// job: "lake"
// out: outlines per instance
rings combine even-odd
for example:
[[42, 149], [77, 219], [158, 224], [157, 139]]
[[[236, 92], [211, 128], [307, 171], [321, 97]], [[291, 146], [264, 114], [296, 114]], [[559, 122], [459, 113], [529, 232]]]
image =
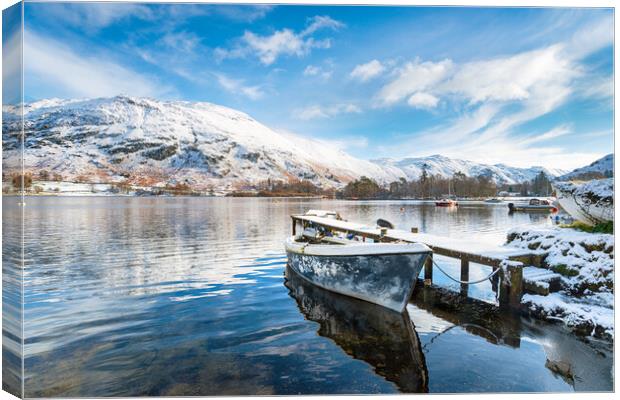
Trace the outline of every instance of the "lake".
[[[463, 203], [457, 209], [437, 208], [429, 203], [414, 201], [340, 201], [334, 200], [243, 198], [27, 197], [25, 209], [24, 317], [26, 397], [279, 394], [339, 394], [417, 392], [548, 392], [613, 390], [611, 345], [578, 339], [562, 326], [496, 312], [496, 300], [490, 282], [470, 287], [470, 299], [456, 297], [457, 286], [435, 269], [434, 282], [444, 290], [419, 287], [403, 315], [311, 287], [288, 272], [282, 243], [291, 230], [290, 214], [318, 208], [338, 210], [347, 219], [371, 224], [381, 216], [401, 228], [417, 227], [423, 232], [502, 243], [512, 225], [551, 225], [548, 215], [508, 214], [506, 204]], [[19, 210], [14, 196], [3, 198], [4, 265], [5, 279], [14, 270], [19, 234]], [[436, 256], [441, 265], [458, 276], [459, 262]], [[487, 276], [491, 268], [471, 266], [470, 279]], [[19, 298], [4, 292], [5, 311]], [[2, 349], [7, 354], [12, 339], [5, 329]]]

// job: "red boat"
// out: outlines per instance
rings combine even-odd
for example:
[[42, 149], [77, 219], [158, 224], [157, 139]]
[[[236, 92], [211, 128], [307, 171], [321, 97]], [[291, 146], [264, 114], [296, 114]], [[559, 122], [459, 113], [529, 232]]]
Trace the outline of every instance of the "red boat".
[[443, 200], [436, 201], [435, 204], [436, 206], [441, 207], [449, 207], [458, 206], [458, 202], [450, 199], [441, 199]]

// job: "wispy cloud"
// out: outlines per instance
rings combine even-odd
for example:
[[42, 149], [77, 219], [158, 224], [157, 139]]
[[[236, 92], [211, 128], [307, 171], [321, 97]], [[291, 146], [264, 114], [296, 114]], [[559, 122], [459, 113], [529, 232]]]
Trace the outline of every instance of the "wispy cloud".
[[354, 68], [350, 74], [350, 77], [365, 82], [371, 79], [380, 75], [386, 69], [384, 65], [379, 61], [375, 59], [367, 63], [358, 65]]
[[328, 16], [314, 16], [308, 20], [309, 24], [300, 34], [300, 36], [305, 37], [310, 35], [321, 29], [326, 29], [337, 30], [345, 27], [345, 24], [339, 21], [335, 20]]
[[80, 54], [67, 46], [50, 39], [44, 38], [31, 31], [26, 30], [25, 34], [24, 47], [24, 66], [29, 78], [27, 82], [31, 89], [52, 84], [59, 89], [58, 95], [68, 97], [96, 97], [111, 96], [122, 93], [140, 96], [153, 96], [157, 97], [169, 95], [173, 92], [172, 88], [166, 84], [154, 78], [137, 72], [117, 62], [111, 61], [100, 55], [93, 53], [87, 56]]
[[303, 74], [305, 76], [315, 76], [320, 78], [324, 80], [329, 80], [333, 74], [333, 70], [329, 69], [319, 66], [311, 65], [309, 65], [304, 69]]
[[313, 105], [305, 107], [300, 109], [296, 109], [293, 114], [294, 114], [295, 118], [303, 120], [308, 120], [326, 118], [330, 118], [342, 114], [361, 113], [361, 109], [357, 105], [344, 103], [346, 104], [336, 104], [327, 106]]
[[2, 41], [2, 71], [3, 87], [2, 91], [3, 99], [3, 103], [8, 104], [22, 102], [21, 72], [22, 68], [22, 44], [21, 25], [15, 21], [8, 19], [5, 14], [4, 25], [4, 29]]
[[159, 40], [160, 44], [170, 50], [174, 50], [175, 52], [186, 53], [191, 53], [195, 51], [200, 42], [200, 38], [193, 33], [184, 31], [178, 32], [168, 32], [163, 35]]
[[63, 24], [81, 28], [90, 33], [94, 33], [117, 22], [130, 18], [134, 18], [150, 20], [156, 17], [151, 8], [143, 4], [135, 3], [94, 3], [56, 3], [47, 5], [46, 10], [49, 17], [52, 21], [56, 20]]
[[430, 94], [422, 92], [416, 92], [408, 99], [407, 104], [415, 108], [424, 109], [430, 109], [434, 108], [438, 105], [439, 99], [436, 97]]
[[453, 64], [451, 60], [447, 59], [439, 62], [421, 61], [417, 59], [415, 61], [409, 62], [394, 71], [396, 78], [382, 87], [377, 96], [379, 104], [385, 106], [394, 104], [410, 96], [419, 91], [425, 91], [432, 88], [447, 77], [453, 68]]
[[[317, 143], [324, 145], [331, 149], [337, 149], [343, 151], [350, 151], [353, 149], [362, 149], [367, 148], [369, 143], [367, 138], [363, 136], [344, 136], [340, 135], [338, 139], [312, 138], [310, 143], [316, 144]], [[274, 128], [276, 132], [284, 136], [293, 140], [298, 143], [304, 140], [308, 136], [282, 128]]]
[[519, 141], [519, 145], [524, 146], [530, 146], [533, 144], [546, 141], [570, 134], [572, 131], [570, 127], [566, 125], [560, 125], [546, 132], [539, 134], [533, 135]]
[[259, 86], [247, 86], [244, 84], [244, 80], [231, 78], [221, 73], [214, 73], [220, 86], [229, 92], [235, 94], [239, 94], [244, 96], [250, 99], [255, 100], [262, 98], [264, 94], [262, 90]]
[[[212, 13], [223, 16], [231, 20], [245, 22], [252, 22], [263, 18], [273, 9], [274, 5], [262, 4], [251, 5], [247, 4], [243, 5], [225, 4], [221, 5], [215, 5], [210, 8]], [[199, 5], [202, 7], [205, 5], [201, 4]]]
[[340, 22], [335, 20], [327, 16], [316, 16], [310, 19], [308, 26], [299, 33], [287, 28], [276, 31], [270, 35], [260, 35], [250, 31], [246, 31], [235, 46], [229, 49], [219, 47], [214, 50], [215, 57], [220, 61], [229, 58], [242, 58], [251, 55], [255, 55], [263, 65], [271, 65], [282, 55], [302, 57], [307, 54], [313, 49], [325, 49], [331, 47], [331, 38], [317, 39], [311, 35], [322, 29], [336, 30], [345, 26]]

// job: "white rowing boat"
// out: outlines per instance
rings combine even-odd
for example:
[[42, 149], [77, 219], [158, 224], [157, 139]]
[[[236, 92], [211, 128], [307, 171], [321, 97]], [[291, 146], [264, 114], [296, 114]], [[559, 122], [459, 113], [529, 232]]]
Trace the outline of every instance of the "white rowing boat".
[[432, 251], [426, 245], [419, 243], [383, 243], [365, 242], [335, 237], [330, 232], [306, 226], [301, 234], [289, 237], [285, 242], [285, 246], [291, 268], [302, 277], [313, 284], [325, 289], [380, 305], [399, 312], [403, 311], [414, 289], [416, 281], [427, 257]]

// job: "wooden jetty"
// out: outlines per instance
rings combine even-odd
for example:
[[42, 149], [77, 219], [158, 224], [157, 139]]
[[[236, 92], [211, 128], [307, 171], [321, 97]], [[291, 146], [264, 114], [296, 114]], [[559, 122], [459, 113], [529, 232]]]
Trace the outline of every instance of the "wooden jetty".
[[[292, 221], [293, 235], [310, 225], [323, 227], [329, 230], [359, 236], [362, 240], [371, 239], [376, 242], [394, 242], [398, 241], [414, 243], [423, 243], [433, 250], [434, 254], [460, 259], [461, 263], [460, 281], [469, 281], [470, 263], [480, 264], [492, 267], [494, 271], [499, 268], [498, 274], [501, 279], [499, 301], [501, 306], [519, 309], [524, 288], [523, 269], [525, 265], [540, 266], [543, 255], [519, 248], [504, 246], [494, 246], [483, 243], [423, 233], [418, 233], [417, 228], [413, 228], [409, 231], [394, 229], [375, 227], [340, 219], [309, 215], [292, 215]], [[431, 255], [426, 262], [424, 270], [424, 285], [431, 285], [433, 280], [433, 261]], [[467, 284], [461, 284], [461, 292], [467, 294]]]

